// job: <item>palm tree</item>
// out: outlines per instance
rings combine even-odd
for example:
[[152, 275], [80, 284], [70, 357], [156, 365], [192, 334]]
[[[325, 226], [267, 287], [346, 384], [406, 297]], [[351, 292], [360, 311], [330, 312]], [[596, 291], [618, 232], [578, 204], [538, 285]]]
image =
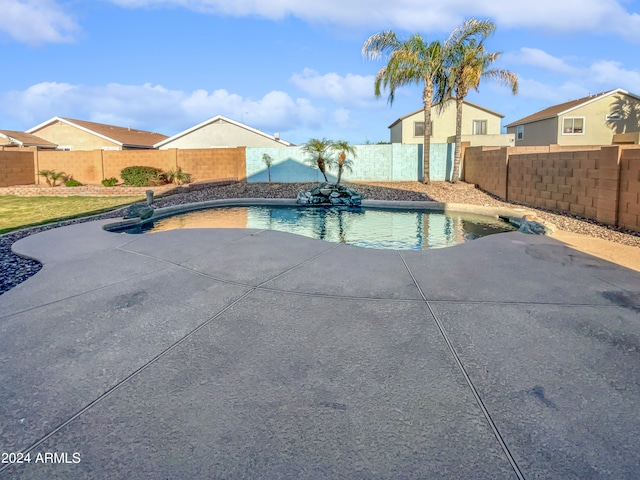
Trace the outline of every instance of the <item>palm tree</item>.
[[492, 64], [501, 56], [502, 52], [488, 53], [483, 42], [496, 30], [496, 25], [489, 20], [469, 19], [453, 31], [450, 36], [445, 42], [445, 66], [447, 73], [447, 80], [444, 92], [440, 97], [447, 98], [455, 97], [456, 105], [456, 134], [454, 164], [452, 181], [457, 182], [459, 178], [461, 159], [462, 113], [463, 101], [472, 88], [478, 91], [480, 81], [485, 78], [495, 79], [499, 83], [510, 87], [514, 96], [518, 90], [518, 82], [517, 75], [507, 70], [491, 68]]
[[439, 40], [427, 44], [419, 34], [415, 34], [405, 41], [401, 41], [393, 31], [386, 31], [372, 35], [364, 44], [361, 53], [365, 58], [378, 59], [384, 54], [388, 54], [388, 64], [377, 72], [375, 83], [375, 97], [381, 97], [381, 86], [389, 90], [388, 100], [391, 105], [394, 101], [396, 88], [412, 84], [420, 84], [424, 86], [422, 94], [424, 109], [423, 165], [424, 183], [430, 183], [429, 161], [430, 153], [431, 121], [431, 113], [434, 97], [443, 78], [443, 46]]
[[328, 156], [332, 142], [325, 138], [320, 139], [312, 138], [305, 143], [301, 145], [301, 150], [312, 157], [308, 160], [313, 166], [317, 166], [324, 178], [325, 182], [329, 182], [325, 171], [331, 166], [332, 161]]
[[349, 142], [342, 140], [333, 142], [330, 148], [338, 154], [337, 162], [338, 170], [338, 174], [337, 178], [336, 185], [340, 184], [341, 179], [344, 168], [345, 169], [350, 172], [352, 171], [352, 166], [353, 162], [351, 159], [347, 159], [347, 155], [350, 155], [355, 158], [357, 155], [355, 146], [349, 144]]

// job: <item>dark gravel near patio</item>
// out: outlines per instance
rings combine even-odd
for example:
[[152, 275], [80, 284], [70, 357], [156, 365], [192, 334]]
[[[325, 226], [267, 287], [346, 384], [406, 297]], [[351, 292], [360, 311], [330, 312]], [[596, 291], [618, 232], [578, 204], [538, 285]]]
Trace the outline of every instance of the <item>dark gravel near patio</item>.
[[[464, 183], [452, 184], [445, 182], [434, 182], [430, 185], [425, 185], [419, 182], [376, 182], [372, 183], [350, 185], [363, 194], [364, 198], [382, 200], [431, 201], [471, 204], [485, 206], [512, 207], [516, 204], [501, 201], [495, 197]], [[316, 183], [269, 184], [261, 183], [236, 183], [230, 185], [214, 186], [190, 192], [176, 194], [156, 199], [155, 207], [162, 207], [209, 200], [232, 198], [295, 198], [300, 190], [309, 190]], [[39, 262], [16, 255], [11, 252], [11, 245], [18, 240], [32, 234], [63, 226], [101, 219], [122, 217], [123, 208], [96, 216], [71, 220], [17, 231], [0, 236], [0, 294], [11, 289], [39, 271], [42, 266]], [[607, 226], [569, 214], [561, 214], [526, 206], [542, 219], [553, 224], [561, 230], [587, 235], [627, 245], [640, 247], [640, 233]]]

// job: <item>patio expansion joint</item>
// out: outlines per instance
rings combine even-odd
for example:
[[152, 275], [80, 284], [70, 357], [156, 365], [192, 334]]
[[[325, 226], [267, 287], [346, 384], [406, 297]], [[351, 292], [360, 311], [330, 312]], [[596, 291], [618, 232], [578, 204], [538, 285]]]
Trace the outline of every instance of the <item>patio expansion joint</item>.
[[[256, 290], [255, 288], [243, 294], [221, 310], [199, 325], [131, 373], [91, 401], [59, 425], [26, 448], [20, 452], [26, 454], [33, 451], [57, 433], [102, 401], [118, 390], [149, 367], [153, 365], [220, 316], [239, 303]], [[0, 468], [0, 474], [12, 465], [9, 463]]]
[[129, 281], [133, 279], [144, 277], [167, 269], [170, 266], [168, 265], [161, 268], [131, 276], [99, 287], [94, 288], [61, 298], [44, 303], [22, 310], [10, 313], [9, 315], [0, 315], [0, 320], [48, 306], [53, 305], [86, 295], [91, 293], [100, 291]]
[[447, 333], [438, 317], [432, 308], [424, 293], [408, 265], [405, 258], [401, 252], [396, 251], [401, 258], [404, 265], [418, 290], [446, 344], [458, 368], [462, 374], [471, 392], [495, 437], [508, 460], [516, 476], [521, 480], [525, 478], [522, 472], [490, 414], [473, 382], [468, 374]]

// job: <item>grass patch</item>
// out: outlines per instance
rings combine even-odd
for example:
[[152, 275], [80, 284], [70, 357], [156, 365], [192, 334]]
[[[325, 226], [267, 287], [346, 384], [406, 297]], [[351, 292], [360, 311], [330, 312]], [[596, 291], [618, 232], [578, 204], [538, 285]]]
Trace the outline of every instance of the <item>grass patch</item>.
[[43, 196], [33, 197], [11, 196], [0, 196], [0, 234], [27, 227], [35, 226], [107, 212], [121, 206], [144, 200], [144, 197], [135, 196], [127, 197], [90, 197], [86, 196], [52, 197]]

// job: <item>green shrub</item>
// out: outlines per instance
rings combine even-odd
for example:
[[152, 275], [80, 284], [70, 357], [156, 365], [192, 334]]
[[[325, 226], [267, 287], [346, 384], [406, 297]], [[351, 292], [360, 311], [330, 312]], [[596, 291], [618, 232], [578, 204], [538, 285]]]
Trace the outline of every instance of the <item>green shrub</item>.
[[70, 178], [65, 182], [65, 186], [68, 187], [74, 187], [80, 186], [84, 185], [80, 182], [72, 178]]
[[117, 185], [118, 181], [118, 179], [114, 177], [109, 177], [111, 178], [104, 179], [101, 181], [102, 185], [106, 187], [112, 187]]
[[147, 166], [130, 166], [121, 170], [120, 175], [123, 180], [124, 184], [139, 187], [161, 185], [167, 183], [166, 179], [163, 175], [162, 170], [158, 168]]

